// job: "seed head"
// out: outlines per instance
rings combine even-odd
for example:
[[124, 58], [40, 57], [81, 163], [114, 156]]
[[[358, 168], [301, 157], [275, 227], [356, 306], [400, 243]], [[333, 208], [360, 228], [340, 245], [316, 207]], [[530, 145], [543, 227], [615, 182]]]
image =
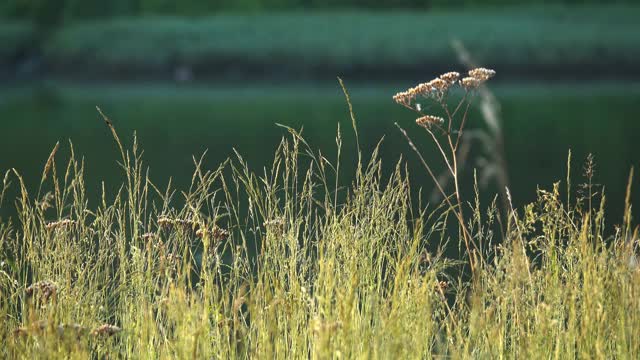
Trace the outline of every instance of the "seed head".
[[446, 291], [449, 285], [449, 283], [445, 281], [438, 281], [436, 284], [436, 289], [438, 292], [442, 292]]
[[469, 90], [476, 89], [483, 81], [477, 78], [473, 77], [466, 77], [461, 80], [460, 81], [460, 85], [467, 90]]
[[436, 78], [427, 83], [430, 87], [442, 92], [446, 91], [449, 87], [450, 83], [440, 78]]
[[159, 227], [167, 229], [171, 228], [174, 222], [173, 221], [173, 220], [168, 217], [164, 216], [162, 216], [157, 219], [157, 223]]
[[415, 93], [411, 91], [411, 89], [407, 91], [400, 92], [393, 96], [393, 100], [397, 103], [401, 105], [410, 106], [410, 105], [412, 101], [415, 97]]
[[434, 125], [438, 125], [444, 123], [444, 119], [441, 117], [430, 115], [426, 115], [416, 119], [416, 124], [425, 128], [429, 128]]
[[105, 324], [96, 328], [92, 331], [92, 335], [97, 336], [111, 336], [116, 334], [122, 331], [122, 329], [114, 325]]
[[26, 288], [25, 293], [28, 297], [32, 297], [35, 292], [39, 292], [43, 300], [48, 301], [51, 297], [56, 295], [57, 291], [57, 287], [54, 283], [47, 281], [41, 281], [33, 284]]
[[441, 75], [439, 78], [449, 83], [449, 84], [453, 84], [460, 78], [460, 74], [457, 72], [448, 72], [446, 73]]
[[69, 227], [74, 224], [75, 224], [75, 220], [66, 219], [50, 222], [45, 225], [46, 230], [51, 230], [59, 228], [65, 228]]
[[227, 239], [229, 235], [229, 231], [225, 229], [215, 226], [214, 226], [212, 230], [212, 234], [214, 239], [219, 241]]
[[493, 77], [496, 73], [494, 70], [483, 68], [479, 68], [473, 69], [469, 71], [469, 76], [477, 79], [481, 81], [485, 81]]

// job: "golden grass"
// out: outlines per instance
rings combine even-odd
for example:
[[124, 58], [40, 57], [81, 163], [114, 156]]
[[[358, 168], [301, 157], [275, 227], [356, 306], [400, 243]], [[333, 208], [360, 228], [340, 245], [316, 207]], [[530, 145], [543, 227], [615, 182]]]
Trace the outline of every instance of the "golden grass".
[[[291, 129], [275, 151], [273, 163], [261, 173], [252, 173], [240, 155], [209, 171], [197, 160], [191, 187], [179, 193], [172, 188], [160, 189], [148, 178], [135, 138], [131, 149], [124, 148], [111, 122], [107, 122], [121, 150], [125, 184], [113, 197], [104, 193], [98, 206], [88, 207], [82, 164], [72, 152], [64, 173], [59, 173], [52, 153], [37, 196], [28, 193], [21, 177], [13, 175], [21, 192], [16, 201], [18, 222], [0, 221], [0, 333], [2, 358], [269, 358], [637, 358], [640, 353], [640, 272], [637, 265], [638, 229], [633, 225], [629, 200], [624, 221], [611, 232], [604, 224], [604, 195], [592, 193], [564, 201], [559, 183], [549, 190], [539, 190], [537, 202], [501, 215], [495, 202], [481, 205], [477, 192], [472, 202], [446, 195], [443, 204], [421, 205], [401, 161], [390, 175], [384, 177], [376, 149], [368, 163], [359, 165], [351, 187], [338, 187], [339, 162], [331, 163], [307, 144], [298, 131]], [[448, 259], [443, 251], [446, 245], [466, 240], [474, 244], [462, 259]], [[9, 182], [5, 176], [2, 197]], [[451, 132], [454, 149], [457, 137]]]

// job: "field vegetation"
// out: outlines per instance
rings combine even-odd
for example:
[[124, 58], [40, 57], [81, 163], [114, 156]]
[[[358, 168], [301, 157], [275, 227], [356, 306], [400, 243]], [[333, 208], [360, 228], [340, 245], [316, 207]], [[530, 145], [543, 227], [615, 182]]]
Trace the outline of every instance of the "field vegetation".
[[[89, 207], [84, 179], [85, 161], [72, 150], [68, 161], [60, 161], [56, 144], [44, 166], [39, 186], [31, 192], [18, 172], [7, 170], [0, 193], [0, 206], [11, 206], [5, 196], [10, 185], [20, 189], [15, 204], [18, 217], [0, 221], [0, 318], [1, 356], [11, 358], [205, 358], [540, 358], [637, 358], [640, 352], [637, 330], [640, 324], [640, 273], [637, 260], [638, 232], [632, 217], [630, 172], [623, 218], [614, 226], [604, 223], [606, 195], [593, 179], [595, 165], [589, 157], [581, 174], [571, 174], [569, 156], [566, 175], [549, 189], [539, 189], [536, 202], [514, 209], [508, 191], [483, 204], [476, 181], [475, 193], [463, 193], [458, 186], [458, 145], [463, 142], [468, 106], [488, 96], [482, 84], [494, 74], [491, 70], [477, 69], [465, 78], [453, 72], [396, 94], [395, 102], [418, 113], [417, 126], [401, 130], [410, 148], [421, 154], [411, 139], [426, 135], [439, 150], [450, 185], [444, 185], [433, 175], [442, 196], [440, 201], [427, 204], [420, 188], [410, 182], [403, 159], [391, 174], [383, 174], [377, 148], [369, 155], [343, 146], [345, 136], [361, 137], [346, 90], [353, 128], [337, 130], [337, 158], [329, 159], [306, 142], [300, 131], [282, 126], [287, 133], [275, 151], [272, 164], [255, 173], [240, 154], [212, 169], [203, 167], [203, 157], [195, 157], [191, 186], [183, 189], [159, 188], [150, 177], [135, 135], [130, 143], [121, 139], [112, 120], [98, 108], [119, 153], [124, 183], [113, 197], [104, 192], [98, 205]], [[349, 150], [358, 153], [353, 183], [343, 184], [341, 156]], [[461, 91], [463, 96], [450, 105], [449, 91]], [[445, 256], [445, 248], [459, 249], [456, 258]], [[429, 108], [417, 105], [417, 99], [435, 104]], [[432, 173], [433, 161], [425, 161], [425, 171]]]

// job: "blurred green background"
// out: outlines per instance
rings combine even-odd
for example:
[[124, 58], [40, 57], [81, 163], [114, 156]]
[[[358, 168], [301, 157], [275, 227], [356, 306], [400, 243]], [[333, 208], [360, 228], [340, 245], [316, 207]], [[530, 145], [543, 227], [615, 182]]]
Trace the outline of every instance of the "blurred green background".
[[[78, 153], [85, 155], [90, 199], [94, 202], [103, 179], [114, 190], [122, 180], [116, 163], [118, 155], [109, 134], [94, 108], [97, 104], [109, 115], [120, 132], [130, 142], [132, 132], [137, 130], [153, 180], [166, 185], [170, 176], [179, 187], [188, 186], [193, 168], [192, 156], [208, 151], [206, 166], [213, 167], [238, 150], [256, 171], [269, 164], [279, 138], [286, 133], [277, 123], [303, 129], [310, 142], [330, 156], [335, 156], [335, 134], [339, 122], [345, 137], [343, 174], [351, 173], [356, 156], [347, 106], [335, 77], [342, 77], [351, 93], [365, 154], [384, 136], [381, 154], [390, 170], [401, 155], [408, 161], [413, 184], [430, 192], [433, 185], [393, 123], [406, 127], [435, 168], [443, 168], [425, 134], [415, 126], [413, 114], [391, 102], [392, 94], [451, 70], [464, 71], [451, 41], [461, 41], [477, 63], [498, 71], [491, 85], [501, 105], [506, 169], [515, 206], [533, 200], [538, 186], [549, 189], [554, 181], [565, 179], [567, 152], [572, 149], [575, 182], [580, 184], [583, 160], [592, 152], [597, 162], [596, 182], [606, 185], [611, 221], [619, 223], [629, 168], [640, 165], [638, 150], [640, 87], [640, 8], [635, 1], [358, 0], [340, 1], [300, 0], [184, 0], [4, 0], [0, 6], [0, 171], [16, 167], [34, 190], [48, 155], [55, 142], [72, 140]], [[470, 194], [474, 166], [481, 168], [489, 154], [480, 146], [472, 146], [465, 174], [465, 193]], [[488, 127], [475, 107], [468, 127], [482, 130]], [[484, 191], [486, 201], [499, 190], [500, 184], [489, 180]]]

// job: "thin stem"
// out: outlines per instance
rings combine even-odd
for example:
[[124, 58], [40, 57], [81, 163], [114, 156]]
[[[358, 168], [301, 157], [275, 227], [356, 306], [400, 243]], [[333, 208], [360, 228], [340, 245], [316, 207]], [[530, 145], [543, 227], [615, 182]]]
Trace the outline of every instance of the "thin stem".
[[[472, 273], [475, 273], [475, 262], [469, 243], [469, 238], [476, 249], [478, 248], [473, 241], [465, 225], [465, 224], [461, 209], [461, 203], [458, 190], [457, 177], [454, 175], [454, 179], [456, 190], [456, 195], [458, 203], [458, 211], [444, 191], [430, 167], [409, 136], [405, 130], [396, 123], [395, 124], [407, 140], [411, 148], [418, 156], [421, 162], [435, 183], [437, 188], [455, 215], [463, 232], [463, 238], [465, 242], [465, 246], [469, 257]], [[454, 167], [455, 165], [455, 156], [454, 158]]]
[[470, 101], [468, 101], [463, 116], [460, 127], [458, 131], [456, 142], [454, 148], [457, 151], [462, 134], [465, 123], [468, 116], [468, 112], [470, 105]]

